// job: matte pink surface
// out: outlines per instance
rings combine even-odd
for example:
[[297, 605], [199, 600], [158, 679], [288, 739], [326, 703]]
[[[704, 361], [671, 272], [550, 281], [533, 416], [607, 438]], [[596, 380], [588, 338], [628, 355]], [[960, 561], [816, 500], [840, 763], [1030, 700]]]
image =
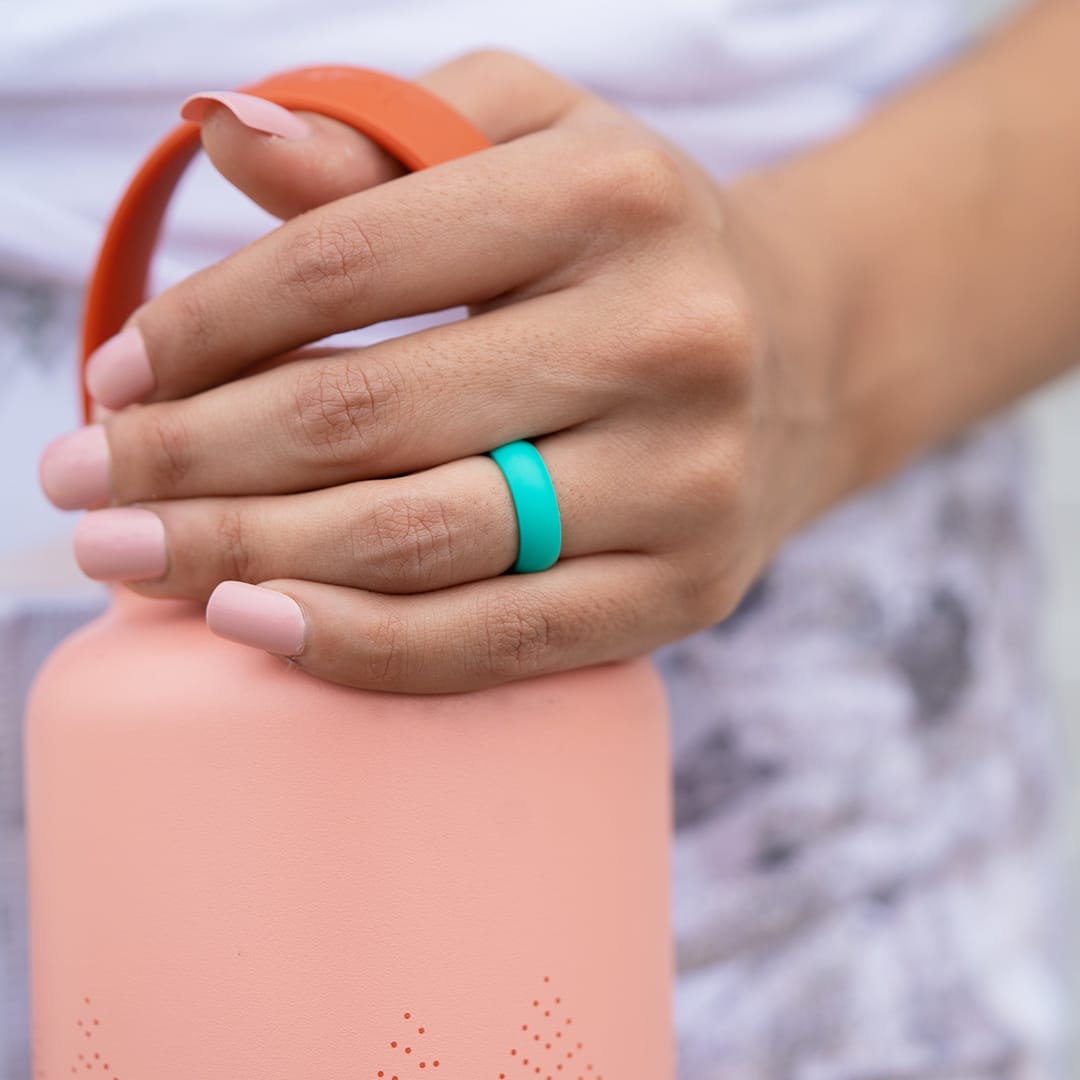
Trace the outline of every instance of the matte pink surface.
[[46, 448], [40, 461], [39, 478], [44, 492], [53, 504], [62, 510], [85, 509], [107, 503], [111, 493], [109, 449], [104, 429], [101, 424], [91, 424], [54, 439]]
[[252, 95], [234, 91], [206, 91], [192, 95], [183, 102], [180, 112], [183, 119], [201, 123], [206, 117], [208, 107], [218, 103], [227, 108], [239, 122], [256, 131], [290, 140], [301, 139], [310, 135], [312, 130], [305, 122], [290, 111], [274, 103]]
[[166, 533], [162, 520], [153, 512], [145, 509], [124, 507], [98, 510], [86, 515], [78, 522], [73, 535], [74, 554], [80, 567], [89, 577], [104, 581], [128, 581], [153, 580], [162, 577], [167, 569]]
[[525, 1080], [673, 1080], [669, 911], [670, 754], [662, 686], [649, 662], [610, 665], [467, 695], [416, 697], [353, 691], [321, 682], [273, 657], [225, 643], [208, 632], [199, 605], [146, 600], [120, 590], [113, 610], [66, 642], [44, 667], [30, 699], [27, 731], [35, 1076], [58, 1080], [72, 1074], [133, 1080], [497, 1080], [500, 1076]]
[[218, 585], [211, 595], [206, 608], [206, 621], [212, 632], [223, 638], [285, 656], [296, 656], [302, 651], [305, 643], [306, 625], [301, 608], [292, 598], [283, 593], [239, 581], [226, 581]]
[[156, 382], [141, 332], [135, 327], [128, 327], [105, 342], [88, 358], [85, 373], [86, 386], [92, 397], [100, 404], [114, 410], [143, 399], [154, 389]]

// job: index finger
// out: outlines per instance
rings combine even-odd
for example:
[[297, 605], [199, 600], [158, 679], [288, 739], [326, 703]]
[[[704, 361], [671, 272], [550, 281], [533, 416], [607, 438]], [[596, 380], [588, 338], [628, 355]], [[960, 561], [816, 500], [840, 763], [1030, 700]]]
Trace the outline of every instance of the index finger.
[[[87, 366], [87, 385], [97, 403], [116, 409], [132, 402], [182, 396], [209, 386], [278, 351], [305, 344], [321, 336], [394, 316], [382, 314], [342, 320], [342, 293], [350, 294], [355, 265], [350, 254], [381, 256], [375, 236], [386, 237], [393, 226], [380, 202], [373, 202], [362, 220], [334, 212], [275, 233], [229, 260], [198, 275], [139, 309], [119, 334], [95, 351]], [[502, 52], [465, 56], [422, 80], [470, 120], [475, 116], [492, 136], [510, 139], [543, 128], [565, 116], [574, 102], [584, 99], [584, 92], [525, 60]], [[306, 312], [292, 334], [281, 334], [270, 307], [289, 319], [296, 315], [293, 293], [306, 294], [322, 312]], [[417, 307], [414, 303], [395, 309], [405, 314], [471, 302], [465, 294]], [[256, 319], [238, 336], [219, 326], [225, 318], [247, 318], [249, 313]], [[235, 354], [235, 359], [218, 360], [219, 349]], [[328, 297], [320, 282], [337, 291]], [[235, 304], [245, 291], [248, 304]]]
[[390, 182], [300, 215], [223, 261], [187, 278], [140, 307], [126, 328], [91, 357], [86, 380], [96, 401], [108, 407], [187, 396], [230, 379], [259, 362], [332, 335], [387, 320], [485, 302], [533, 284], [569, 263], [596, 242], [595, 224], [603, 203], [600, 178], [591, 186], [597, 198], [570, 199], [555, 173], [543, 174], [541, 163], [566, 154], [565, 143], [547, 151], [533, 143], [557, 137], [547, 132]]

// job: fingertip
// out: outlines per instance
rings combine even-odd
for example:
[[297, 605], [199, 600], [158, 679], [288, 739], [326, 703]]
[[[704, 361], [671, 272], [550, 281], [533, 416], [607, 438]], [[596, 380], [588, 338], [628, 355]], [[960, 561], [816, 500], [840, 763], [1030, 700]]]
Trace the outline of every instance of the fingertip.
[[294, 113], [262, 98], [230, 91], [211, 91], [194, 94], [183, 103], [181, 116], [200, 125], [203, 150], [223, 176], [269, 213], [284, 219], [399, 176], [405, 171], [398, 161], [365, 136], [340, 121], [311, 112]]
[[202, 91], [188, 97], [181, 105], [180, 114], [183, 119], [200, 124], [205, 123], [216, 114], [227, 113], [245, 127], [260, 134], [275, 136], [290, 141], [307, 138], [312, 134], [312, 127], [296, 114], [272, 102], [256, 96], [233, 91]]
[[231, 641], [287, 657], [297, 657], [305, 651], [308, 635], [307, 620], [299, 603], [289, 595], [270, 588], [238, 581], [226, 581], [219, 584], [210, 596], [206, 609], [206, 625], [216, 635]]
[[143, 335], [137, 326], [130, 325], [97, 347], [87, 360], [85, 371], [85, 381], [87, 390], [94, 402], [112, 411], [147, 398], [156, 388], [156, 376], [151, 365]]

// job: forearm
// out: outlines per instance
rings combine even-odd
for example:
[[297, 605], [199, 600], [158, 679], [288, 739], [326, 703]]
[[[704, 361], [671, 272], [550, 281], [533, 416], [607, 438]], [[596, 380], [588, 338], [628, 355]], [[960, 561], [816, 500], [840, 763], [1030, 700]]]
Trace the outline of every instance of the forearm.
[[1080, 352], [1080, 62], [1080, 5], [1073, 0], [1047, 0], [994, 40], [940, 74], [886, 105], [849, 136], [777, 169], [746, 178], [732, 189], [734, 206], [782, 266], [781, 339], [798, 363], [821, 365], [838, 439], [818, 510], [837, 498], [881, 478], [916, 453], [946, 438], [1064, 370]]

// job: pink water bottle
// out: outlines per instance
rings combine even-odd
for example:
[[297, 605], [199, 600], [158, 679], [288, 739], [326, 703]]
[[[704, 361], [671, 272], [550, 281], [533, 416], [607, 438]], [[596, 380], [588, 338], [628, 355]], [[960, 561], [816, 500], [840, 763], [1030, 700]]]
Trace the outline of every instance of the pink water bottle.
[[[43, 667], [29, 700], [26, 735], [34, 1070], [38, 1080], [673, 1080], [669, 745], [663, 686], [649, 661], [607, 665], [463, 695], [413, 696], [360, 691], [324, 683], [267, 655], [225, 642], [206, 630], [201, 606], [142, 598], [118, 588], [110, 611], [63, 643]], [[290, 73], [246, 89], [286, 107], [332, 115], [371, 136], [413, 169], [483, 148], [484, 138], [442, 103], [410, 83], [355, 69], [323, 68]], [[198, 146], [198, 128], [185, 123], [156, 148], [125, 195], [106, 237], [86, 308], [85, 354], [116, 331], [143, 298], [148, 263], [172, 188]]]

